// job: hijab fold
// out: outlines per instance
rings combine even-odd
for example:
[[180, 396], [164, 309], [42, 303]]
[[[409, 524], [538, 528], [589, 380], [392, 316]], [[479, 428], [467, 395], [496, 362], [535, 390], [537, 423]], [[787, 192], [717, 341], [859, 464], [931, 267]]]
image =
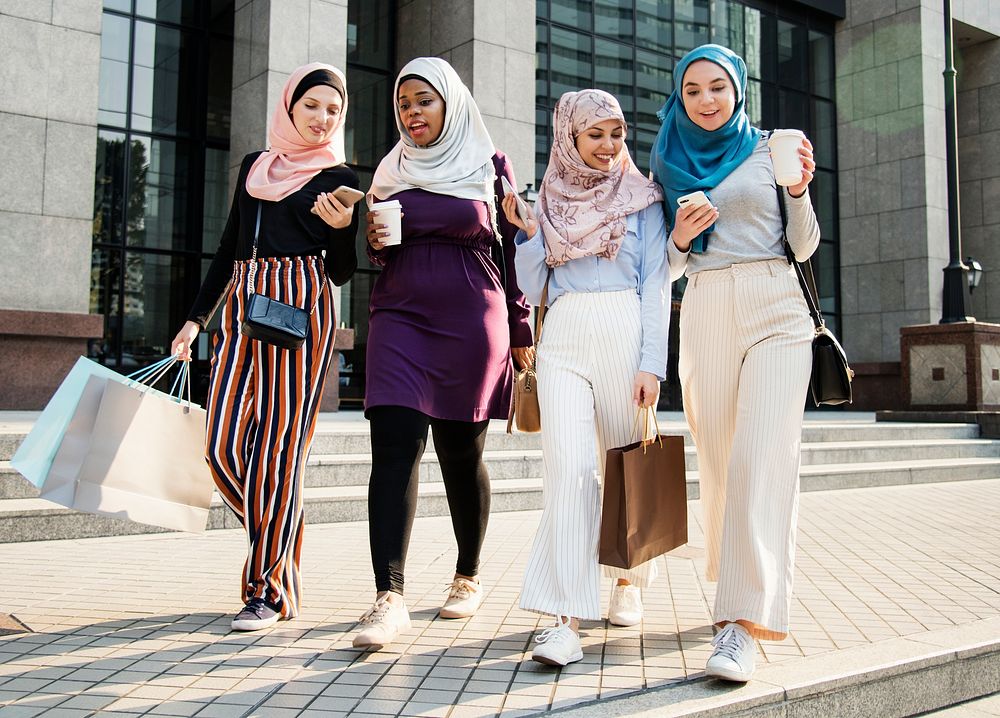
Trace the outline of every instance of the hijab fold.
[[563, 94], [556, 106], [553, 117], [554, 137], [548, 166], [539, 191], [538, 217], [545, 244], [547, 265], [555, 267], [577, 258], [593, 256], [615, 259], [627, 230], [626, 216], [645, 208], [662, 199], [662, 192], [657, 184], [643, 176], [635, 166], [626, 145], [622, 150], [619, 162], [608, 171], [593, 169], [585, 163], [576, 147], [576, 136], [607, 119], [617, 119], [625, 126], [624, 116], [616, 97], [602, 90], [587, 89]]
[[424, 80], [436, 90], [445, 102], [445, 118], [440, 136], [429, 146], [419, 148], [410, 136], [397, 110], [395, 116], [400, 140], [378, 165], [367, 195], [369, 204], [376, 198], [386, 199], [404, 190], [418, 188], [434, 193], [466, 199], [486, 201], [493, 208], [496, 174], [492, 159], [496, 150], [472, 94], [449, 63], [438, 57], [425, 57], [411, 60], [399, 72], [394, 86], [393, 103], [397, 101], [401, 78], [416, 76]]
[[[249, 171], [246, 182], [246, 190], [252, 196], [262, 200], [279, 201], [299, 190], [324, 169], [342, 164], [345, 157], [343, 132], [348, 103], [345, 78], [342, 72], [333, 66], [322, 63], [312, 63], [296, 69], [285, 82], [280, 99], [273, 113], [268, 134], [269, 146], [255, 161]], [[290, 115], [292, 97], [303, 78], [319, 69], [328, 72], [331, 85], [340, 92], [343, 101], [342, 108], [333, 133], [327, 141], [319, 144], [307, 142], [298, 132]]]
[[[662, 123], [651, 151], [650, 162], [654, 177], [664, 188], [665, 215], [668, 227], [673, 227], [678, 197], [696, 190], [712, 190], [755, 151], [761, 132], [752, 126], [746, 112], [747, 70], [744, 60], [731, 50], [717, 44], [706, 44], [691, 50], [677, 64], [673, 72], [673, 90], [657, 116]], [[713, 131], [702, 129], [688, 117], [683, 104], [683, 79], [688, 66], [699, 60], [708, 60], [718, 65], [726, 72], [736, 91], [736, 102], [733, 114], [723, 126]], [[693, 241], [691, 251], [698, 253], [704, 252], [709, 236], [714, 229], [714, 224]]]

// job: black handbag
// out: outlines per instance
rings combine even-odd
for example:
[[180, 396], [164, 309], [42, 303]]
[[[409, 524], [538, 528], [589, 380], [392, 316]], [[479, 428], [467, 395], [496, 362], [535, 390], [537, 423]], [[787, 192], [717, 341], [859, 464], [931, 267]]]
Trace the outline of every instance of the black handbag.
[[853, 402], [852, 383], [854, 372], [849, 366], [845, 351], [835, 336], [826, 326], [818, 304], [815, 280], [810, 259], [802, 264], [796, 261], [786, 236], [787, 216], [782, 186], [777, 186], [778, 198], [782, 224], [782, 241], [787, 260], [794, 268], [804, 295], [814, 326], [814, 333], [812, 345], [812, 368], [810, 382], [810, 391], [815, 405], [839, 405]]
[[283, 349], [296, 350], [304, 344], [308, 331], [311, 312], [256, 293], [254, 289], [257, 250], [262, 206], [258, 204], [250, 271], [248, 280], [249, 294], [243, 321], [241, 325], [241, 333], [248, 337]]

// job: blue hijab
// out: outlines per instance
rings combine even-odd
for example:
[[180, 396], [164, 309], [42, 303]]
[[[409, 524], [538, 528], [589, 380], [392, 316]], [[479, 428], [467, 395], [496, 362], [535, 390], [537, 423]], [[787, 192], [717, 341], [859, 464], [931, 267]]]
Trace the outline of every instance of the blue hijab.
[[[747, 70], [743, 59], [727, 48], [716, 44], [706, 44], [691, 50], [677, 64], [673, 73], [673, 89], [664, 106], [657, 115], [662, 123], [651, 152], [650, 163], [654, 178], [664, 189], [665, 214], [668, 227], [673, 227], [678, 197], [696, 190], [709, 190], [715, 187], [755, 151], [761, 132], [751, 126], [746, 112]], [[732, 117], [721, 127], [713, 131], [707, 131], [698, 126], [688, 117], [683, 104], [682, 87], [684, 75], [690, 64], [699, 60], [710, 60], [726, 71], [736, 91], [736, 102]], [[714, 229], [714, 224], [692, 242], [691, 252], [704, 253], [708, 236]]]

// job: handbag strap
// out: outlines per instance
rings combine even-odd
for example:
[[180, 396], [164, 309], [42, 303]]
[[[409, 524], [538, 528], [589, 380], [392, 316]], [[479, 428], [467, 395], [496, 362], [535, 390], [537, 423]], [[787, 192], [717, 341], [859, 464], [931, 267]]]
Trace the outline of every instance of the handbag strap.
[[551, 267], [548, 268], [546, 280], [542, 292], [540, 300], [540, 305], [536, 313], [535, 332], [535, 342], [536, 350], [540, 341], [543, 324], [544, 316], [547, 310], [547, 303], [549, 286], [553, 271]]
[[[256, 262], [263, 200], [258, 200], [253, 245], [252, 249], [251, 264], [248, 277], [248, 295], [254, 294], [254, 289], [256, 270]], [[312, 308], [309, 312], [310, 317], [315, 312], [322, 294], [326, 287], [327, 282], [325, 280], [320, 287], [320, 291]]]
[[[807, 260], [801, 263], [796, 260], [787, 237], [787, 214], [783, 190], [782, 186], [776, 184], [779, 209], [782, 225], [782, 244], [787, 261], [794, 268], [802, 290], [815, 328], [819, 329], [825, 326], [825, 321], [819, 309], [818, 305], [816, 285], [811, 260]], [[808, 279], [805, 272], [808, 271]]]

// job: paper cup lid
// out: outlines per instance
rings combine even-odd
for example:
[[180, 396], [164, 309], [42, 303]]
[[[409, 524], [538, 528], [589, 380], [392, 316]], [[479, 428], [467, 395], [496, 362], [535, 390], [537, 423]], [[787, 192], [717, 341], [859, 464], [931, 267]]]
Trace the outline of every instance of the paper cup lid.
[[777, 129], [772, 131], [768, 141], [769, 143], [779, 138], [792, 136], [804, 139], [806, 137], [805, 133], [800, 130], [794, 129]]
[[401, 209], [401, 203], [396, 200], [390, 200], [386, 201], [372, 203], [369, 208], [373, 211], [384, 209]]

